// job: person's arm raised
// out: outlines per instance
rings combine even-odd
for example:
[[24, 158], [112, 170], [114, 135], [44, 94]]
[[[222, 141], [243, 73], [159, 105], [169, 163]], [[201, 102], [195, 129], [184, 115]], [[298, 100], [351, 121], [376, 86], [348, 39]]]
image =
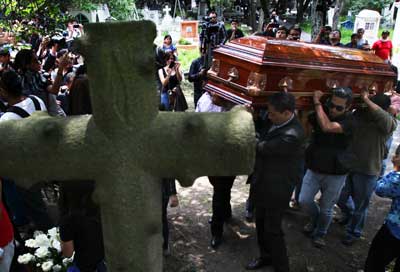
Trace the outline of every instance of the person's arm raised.
[[342, 126], [339, 123], [335, 122], [331, 122], [324, 110], [320, 101], [320, 100], [323, 95], [324, 94], [320, 91], [315, 91], [314, 94], [313, 99], [318, 122], [322, 130], [322, 131], [330, 133], [344, 133]]

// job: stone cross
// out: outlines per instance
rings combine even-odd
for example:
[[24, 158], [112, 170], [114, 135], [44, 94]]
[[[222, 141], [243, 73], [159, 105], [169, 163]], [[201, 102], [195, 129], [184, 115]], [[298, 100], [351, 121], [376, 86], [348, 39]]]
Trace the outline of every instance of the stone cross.
[[172, 10], [171, 9], [168, 5], [162, 10], [165, 12], [165, 16], [171, 15], [168, 13]]
[[145, 21], [137, 22], [90, 24], [86, 27], [86, 35], [80, 43], [80, 51], [84, 54], [88, 67], [94, 115], [63, 118], [50, 117], [42, 112], [25, 119], [0, 123], [0, 152], [2, 159], [0, 165], [0, 175], [14, 178], [20, 185], [27, 186], [32, 185], [34, 180], [96, 180], [95, 198], [101, 208], [103, 230], [107, 261], [111, 272], [122, 271], [134, 272], [162, 271], [161, 238], [161, 177], [176, 177], [183, 186], [190, 186], [198, 176], [247, 174], [251, 172], [255, 156], [255, 141], [254, 128], [251, 115], [241, 108], [227, 113], [182, 113], [158, 112], [158, 97], [155, 91], [153, 42], [156, 32], [154, 24]]

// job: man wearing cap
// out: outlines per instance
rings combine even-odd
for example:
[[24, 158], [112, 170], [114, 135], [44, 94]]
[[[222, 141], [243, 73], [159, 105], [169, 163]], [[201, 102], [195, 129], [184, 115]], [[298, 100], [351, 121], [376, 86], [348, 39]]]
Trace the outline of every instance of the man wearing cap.
[[362, 107], [353, 112], [352, 116], [353, 120], [344, 124], [329, 119], [320, 102], [323, 92], [317, 91], [314, 95], [314, 102], [318, 121], [323, 131], [331, 133], [340, 133], [351, 136], [349, 156], [342, 158], [345, 164], [349, 167], [350, 171], [340, 197], [338, 204], [341, 209], [345, 219], [342, 223], [347, 223], [346, 234], [344, 239], [342, 240], [343, 244], [350, 246], [360, 238], [365, 222], [370, 199], [376, 186], [377, 179], [381, 170], [383, 160], [388, 151], [385, 143], [395, 129], [397, 125], [396, 121], [387, 111], [390, 105], [390, 98], [382, 93], [375, 95], [370, 98], [368, 91], [361, 92], [361, 99], [367, 107]]
[[373, 44], [371, 49], [374, 50], [375, 54], [382, 59], [387, 62], [390, 62], [392, 57], [393, 52], [392, 51], [393, 47], [392, 43], [389, 38], [390, 32], [386, 30], [382, 32], [382, 34], [381, 39], [377, 41]]

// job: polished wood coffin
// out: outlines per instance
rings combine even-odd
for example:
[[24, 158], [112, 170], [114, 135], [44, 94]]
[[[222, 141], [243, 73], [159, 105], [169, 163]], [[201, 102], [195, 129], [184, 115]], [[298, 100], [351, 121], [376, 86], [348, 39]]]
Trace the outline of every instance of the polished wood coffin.
[[266, 97], [273, 92], [286, 91], [293, 93], [296, 98], [297, 108], [302, 109], [309, 108], [312, 104], [312, 95], [315, 90], [320, 90], [327, 93], [332, 87], [351, 87], [356, 97], [361, 90], [365, 89], [377, 92], [385, 92], [392, 89], [396, 76], [389, 65], [385, 63], [371, 52], [360, 50], [328, 46], [301, 42], [282, 40], [256, 36], [250, 36], [234, 40], [214, 50], [212, 66], [208, 72], [208, 82], [204, 89], [210, 91], [222, 98], [237, 104], [249, 104], [256, 108], [266, 107]]

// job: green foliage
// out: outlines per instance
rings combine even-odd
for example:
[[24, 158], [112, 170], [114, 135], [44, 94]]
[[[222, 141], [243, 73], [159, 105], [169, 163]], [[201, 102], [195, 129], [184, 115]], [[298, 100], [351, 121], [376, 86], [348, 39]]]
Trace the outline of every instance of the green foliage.
[[232, 6], [232, 1], [228, 0], [210, 0], [210, 6], [216, 8], [214, 7], [218, 7], [220, 6], [226, 8], [228, 8]]
[[311, 27], [312, 29], [311, 22], [312, 21], [305, 21], [301, 23], [300, 26], [302, 30], [302, 32], [311, 33]]
[[181, 64], [181, 70], [184, 71], [189, 71], [190, 66], [192, 61], [199, 57], [200, 55], [198, 48], [194, 48], [196, 49], [181, 49], [177, 52], [179, 53], [178, 59]]
[[393, 2], [392, 0], [347, 0], [349, 1], [345, 1], [345, 6], [343, 10], [347, 12], [347, 10], [350, 10], [356, 13], [357, 13], [363, 9], [370, 9], [375, 10], [379, 12], [386, 6]]
[[178, 42], [178, 44], [183, 45], [190, 45], [193, 44], [189, 41], [183, 38], [180, 38]]
[[[26, 37], [35, 32], [39, 32], [42, 34], [46, 34], [52, 30], [54, 30], [65, 22], [66, 17], [62, 10], [65, 10], [64, 1], [46, 0], [38, 0], [34, 1], [28, 0], [0, 0], [0, 11], [3, 15], [2, 19], [0, 22], [0, 26], [9, 31], [11, 30], [15, 33], [17, 40], [26, 39]], [[38, 29], [31, 25], [21, 23], [23, 20], [28, 21], [38, 17], [44, 27], [42, 29]]]

